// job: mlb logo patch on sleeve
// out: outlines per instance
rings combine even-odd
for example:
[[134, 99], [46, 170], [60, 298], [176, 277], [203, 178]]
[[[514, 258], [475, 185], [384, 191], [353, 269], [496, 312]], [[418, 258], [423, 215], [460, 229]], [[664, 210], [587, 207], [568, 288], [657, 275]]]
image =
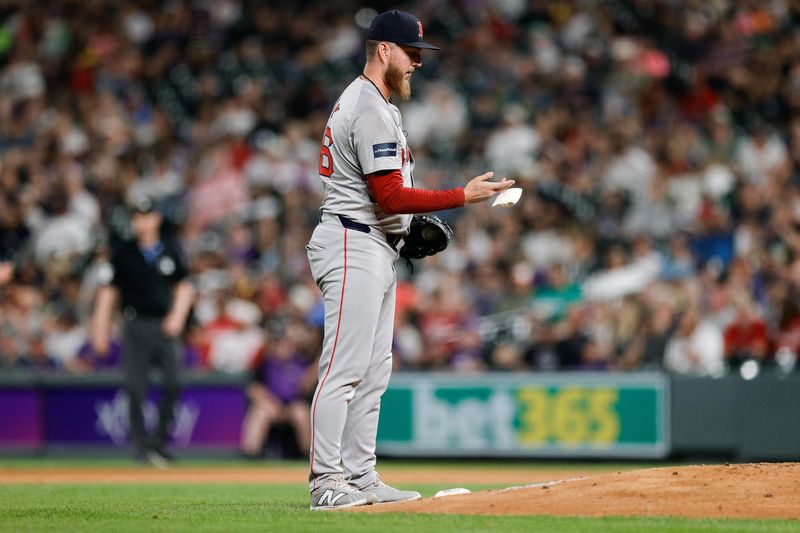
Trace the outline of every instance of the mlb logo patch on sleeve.
[[373, 152], [374, 158], [385, 157], [396, 157], [397, 153], [397, 142], [391, 142], [389, 143], [381, 143], [373, 145]]

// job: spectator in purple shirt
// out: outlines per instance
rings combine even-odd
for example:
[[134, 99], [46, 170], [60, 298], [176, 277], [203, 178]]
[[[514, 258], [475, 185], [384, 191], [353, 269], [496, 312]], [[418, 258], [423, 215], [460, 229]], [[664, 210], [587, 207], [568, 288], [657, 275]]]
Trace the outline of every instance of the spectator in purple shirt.
[[316, 374], [313, 363], [300, 348], [299, 334], [291, 324], [282, 334], [277, 335], [266, 351], [265, 356], [257, 362], [246, 392], [250, 404], [243, 425], [241, 440], [242, 453], [251, 458], [260, 457], [271, 427], [278, 423], [287, 423], [293, 428], [298, 450], [304, 454], [308, 454], [310, 439], [310, 427], [308, 414], [310, 407], [309, 397], [315, 384]]
[[77, 367], [85, 372], [97, 371], [99, 372], [113, 370], [117, 369], [121, 367], [121, 343], [115, 338], [110, 341], [108, 352], [103, 355], [94, 350], [90, 341], [85, 342], [80, 349], [77, 356], [78, 363]]

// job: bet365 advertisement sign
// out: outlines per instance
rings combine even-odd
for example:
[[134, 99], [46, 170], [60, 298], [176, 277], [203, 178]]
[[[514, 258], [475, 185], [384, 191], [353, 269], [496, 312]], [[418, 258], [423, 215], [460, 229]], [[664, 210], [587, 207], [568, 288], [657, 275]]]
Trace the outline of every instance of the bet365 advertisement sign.
[[660, 374], [534, 374], [514, 375], [494, 374], [471, 377], [430, 374], [398, 374], [393, 375], [389, 390], [383, 395], [378, 436], [378, 451], [399, 455], [459, 455], [557, 457], [611, 457], [654, 458], [666, 456], [669, 451], [668, 418], [668, 380]]

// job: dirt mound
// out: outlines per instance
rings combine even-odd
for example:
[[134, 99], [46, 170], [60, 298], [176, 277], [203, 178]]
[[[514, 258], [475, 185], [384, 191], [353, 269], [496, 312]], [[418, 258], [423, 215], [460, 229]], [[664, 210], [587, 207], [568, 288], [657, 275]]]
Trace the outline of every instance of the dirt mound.
[[359, 507], [354, 512], [450, 513], [453, 514], [602, 516], [606, 515], [643, 516], [678, 516], [700, 518], [800, 519], [800, 463], [760, 463], [747, 464], [658, 468], [603, 474], [435, 499], [431, 498], [405, 503]]

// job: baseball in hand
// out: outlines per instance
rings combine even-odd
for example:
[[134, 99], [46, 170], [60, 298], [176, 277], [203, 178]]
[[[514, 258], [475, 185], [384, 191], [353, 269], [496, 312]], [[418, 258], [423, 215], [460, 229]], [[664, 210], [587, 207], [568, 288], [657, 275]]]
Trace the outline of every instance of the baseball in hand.
[[510, 188], [499, 193], [492, 203], [492, 207], [501, 207], [510, 208], [518, 202], [522, 193], [522, 188]]

